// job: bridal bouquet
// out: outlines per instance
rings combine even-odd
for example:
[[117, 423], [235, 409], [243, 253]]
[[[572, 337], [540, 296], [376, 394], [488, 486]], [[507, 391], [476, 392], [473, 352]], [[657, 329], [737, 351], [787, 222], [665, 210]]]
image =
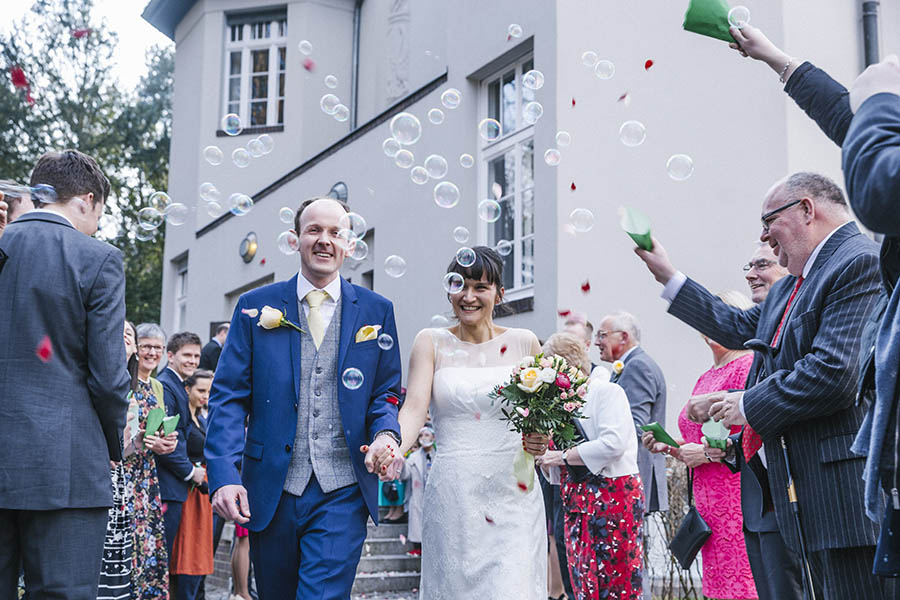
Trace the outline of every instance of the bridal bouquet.
[[[587, 390], [588, 377], [577, 367], [569, 365], [565, 359], [557, 355], [549, 356], [540, 353], [535, 356], [526, 357], [514, 368], [508, 381], [495, 387], [489, 395], [492, 399], [500, 399], [507, 407], [500, 409], [512, 430], [525, 434], [538, 433], [551, 436], [558, 448], [568, 448], [574, 444], [576, 435], [574, 420], [583, 416], [581, 411]], [[530, 490], [533, 485], [534, 469], [534, 457], [523, 450], [522, 455], [518, 456], [514, 465], [514, 470], [523, 489]]]

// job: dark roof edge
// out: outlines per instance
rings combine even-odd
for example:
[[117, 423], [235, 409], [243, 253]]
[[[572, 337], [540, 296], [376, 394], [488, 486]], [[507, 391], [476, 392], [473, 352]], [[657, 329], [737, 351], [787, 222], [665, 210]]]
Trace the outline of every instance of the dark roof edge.
[[178, 25], [190, 9], [196, 4], [196, 0], [150, 0], [143, 10], [141, 17], [170, 39], [175, 42], [175, 31]]

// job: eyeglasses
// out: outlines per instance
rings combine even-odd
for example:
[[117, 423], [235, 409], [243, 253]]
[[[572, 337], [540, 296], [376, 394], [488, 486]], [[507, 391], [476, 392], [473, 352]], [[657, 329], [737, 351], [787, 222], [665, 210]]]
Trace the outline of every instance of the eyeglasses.
[[760, 260], [750, 262], [742, 267], [744, 272], [748, 272], [753, 269], [755, 269], [760, 272], [764, 271], [770, 267], [775, 264], [775, 261], [764, 259], [758, 259]]
[[599, 330], [596, 334], [596, 339], [599, 341], [604, 339], [607, 337], [616, 333], [621, 333], [624, 331], [620, 330], [609, 331]]
[[164, 350], [163, 346], [146, 344], [142, 344], [137, 347], [142, 352], [149, 354], [153, 352], [161, 354]]
[[765, 233], [769, 233], [770, 224], [775, 220], [773, 217], [786, 210], [802, 202], [804, 198], [799, 198], [765, 214], [761, 218], [762, 227]]

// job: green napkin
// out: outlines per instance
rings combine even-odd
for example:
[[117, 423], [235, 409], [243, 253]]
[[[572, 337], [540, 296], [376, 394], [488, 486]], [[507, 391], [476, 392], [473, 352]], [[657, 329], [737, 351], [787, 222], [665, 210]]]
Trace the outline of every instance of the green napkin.
[[683, 26], [685, 30], [728, 42], [735, 41], [729, 30], [728, 14], [730, 9], [726, 0], [690, 0], [689, 6], [685, 15]]
[[650, 231], [650, 221], [648, 217], [636, 209], [628, 207], [621, 207], [619, 211], [620, 221], [621, 228], [630, 236], [637, 246], [644, 250], [651, 251], [653, 247]]
[[708, 442], [711, 447], [726, 450], [726, 441], [731, 431], [721, 423], [710, 419], [702, 425], [701, 429]]

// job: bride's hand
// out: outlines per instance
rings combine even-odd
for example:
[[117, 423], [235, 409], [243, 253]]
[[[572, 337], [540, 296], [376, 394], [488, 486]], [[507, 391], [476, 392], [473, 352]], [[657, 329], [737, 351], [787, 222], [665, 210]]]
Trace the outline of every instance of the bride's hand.
[[543, 455], [536, 459], [536, 462], [541, 466], [552, 467], [557, 466], [561, 466], [565, 463], [562, 459], [562, 451], [552, 450], [548, 450]]
[[523, 434], [523, 449], [534, 456], [542, 456], [547, 450], [549, 440], [549, 436], [543, 434], [533, 433]]

